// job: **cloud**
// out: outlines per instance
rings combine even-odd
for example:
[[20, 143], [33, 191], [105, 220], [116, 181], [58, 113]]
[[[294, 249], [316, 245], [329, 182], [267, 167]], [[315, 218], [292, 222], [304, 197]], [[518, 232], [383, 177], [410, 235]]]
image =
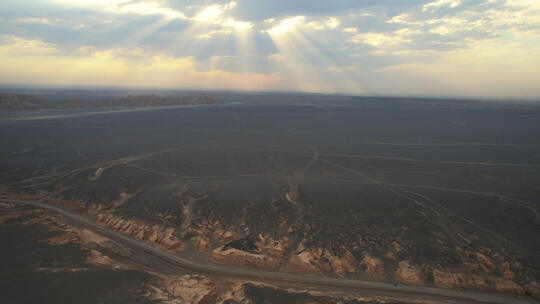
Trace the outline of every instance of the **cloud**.
[[279, 21], [279, 23], [266, 31], [271, 35], [281, 35], [287, 33], [287, 32], [292, 30], [299, 24], [304, 22], [305, 18], [304, 16], [296, 16], [294, 17], [286, 18]]
[[79, 50], [79, 54], [75, 54], [68, 56], [57, 56], [58, 52], [55, 46], [41, 41], [31, 40], [25, 40], [19, 37], [3, 37], [2, 42], [7, 44], [0, 45], [0, 82], [10, 83], [14, 81], [25, 83], [29, 82], [45, 84], [110, 86], [112, 84], [125, 86], [198, 88], [245, 89], [244, 85], [253, 89], [265, 90], [271, 87], [282, 85], [279, 75], [256, 73], [234, 73], [217, 70], [209, 70], [205, 72], [195, 70], [195, 63], [191, 57], [176, 58], [163, 54], [150, 54], [140, 49], [113, 49], [106, 51], [97, 51], [85, 49]]
[[[391, 73], [402, 75], [401, 92], [428, 92], [422, 77], [443, 66], [448, 73], [436, 73], [439, 83], [434, 88], [446, 85], [460, 92], [456, 86], [451, 85], [455, 75], [473, 75], [473, 65], [449, 64], [454, 61], [475, 62], [487, 69], [491, 63], [494, 69], [504, 66], [513, 70], [528, 69], [527, 63], [506, 52], [506, 45], [512, 45], [514, 50], [526, 50], [517, 57], [531, 59], [540, 45], [540, 2], [527, 0], [375, 0], [301, 0], [295, 1], [207, 0], [186, 2], [163, 0], [4, 0], [0, 18], [0, 31], [3, 54], [18, 62], [29, 56], [42, 56], [50, 63], [76, 62], [80, 68], [91, 69], [91, 63], [103, 67], [105, 62], [118, 69], [146, 71], [161, 70], [172, 79], [160, 78], [165, 85], [192, 86], [194, 82], [185, 77], [175, 77], [171, 69], [176, 68], [198, 80], [206, 73], [218, 85], [227, 81], [216, 79], [218, 75], [242, 82], [247, 87], [308, 90], [365, 94], [372, 93], [399, 93], [389, 80], [396, 79]], [[477, 90], [463, 89], [464, 94], [490, 95], [488, 83], [498, 84], [499, 78], [487, 72]], [[486, 61], [467, 61], [482, 51], [499, 56]], [[513, 80], [505, 92], [514, 94], [524, 86]], [[24, 75], [25, 82], [32, 82], [32, 72], [21, 69], [9, 72]], [[257, 75], [257, 85], [242, 79], [247, 75]], [[540, 72], [529, 71], [528, 77], [540, 78]], [[84, 85], [84, 72], [75, 78]], [[527, 93], [540, 95], [540, 91], [531, 88]], [[159, 65], [170, 61], [171, 70]], [[125, 73], [125, 77], [135, 77], [136, 73]], [[38, 68], [22, 64], [29, 70]], [[204, 82], [200, 87], [212, 87]], [[97, 81], [89, 76], [88, 82]]]
[[58, 53], [58, 51], [55, 46], [55, 45], [38, 40], [28, 40], [15, 36], [8, 35], [4, 35], [0, 37], [1, 46], [0, 44], [0, 53], [10, 56], [49, 55], [53, 55]]

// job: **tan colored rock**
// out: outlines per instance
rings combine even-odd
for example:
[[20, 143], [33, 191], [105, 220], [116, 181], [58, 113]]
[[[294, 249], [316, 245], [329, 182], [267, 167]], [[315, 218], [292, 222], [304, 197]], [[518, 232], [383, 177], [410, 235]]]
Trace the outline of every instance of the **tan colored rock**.
[[96, 215], [97, 222], [103, 224], [109, 228], [139, 240], [144, 240], [153, 245], [169, 251], [181, 251], [185, 249], [185, 245], [175, 236], [176, 230], [171, 227], [163, 227], [156, 224], [150, 227], [146, 224], [135, 219], [127, 220], [109, 213], [101, 213]]
[[330, 267], [329, 271], [331, 271], [341, 276], [343, 276], [349, 273], [355, 273], [357, 269], [353, 266], [356, 264], [356, 260], [350, 252], [346, 250], [344, 254], [340, 257], [334, 255], [327, 250], [324, 250], [324, 255], [322, 256], [329, 261]]
[[287, 269], [297, 272], [309, 274], [321, 274], [322, 270], [317, 258], [309, 251], [304, 251], [297, 254], [292, 255], [287, 264]]
[[81, 245], [86, 245], [90, 243], [103, 244], [109, 241], [110, 240], [97, 234], [89, 230], [85, 229], [81, 230], [76, 230], [79, 239], [81, 243]]
[[384, 281], [386, 277], [383, 263], [380, 259], [371, 257], [371, 256], [366, 254], [363, 259], [361, 263], [362, 264], [366, 266], [366, 272], [374, 279], [378, 281]]
[[151, 300], [156, 302], [168, 304], [195, 304], [208, 302], [209, 297], [215, 292], [216, 286], [215, 282], [206, 277], [198, 275], [184, 275], [182, 276], [159, 276], [162, 278], [155, 285], [153, 284], [148, 286], [148, 293], [146, 297]]
[[280, 262], [276, 259], [272, 257], [266, 255], [260, 254], [254, 254], [232, 248], [226, 250], [222, 250], [224, 246], [221, 246], [212, 251], [211, 258], [214, 261], [218, 263], [225, 264], [239, 265], [252, 267], [270, 270], [280, 268]]
[[202, 235], [197, 235], [191, 238], [191, 239], [195, 244], [199, 250], [204, 251], [209, 250], [211, 247], [210, 241], [206, 236]]
[[287, 224], [288, 222], [286, 218], [283, 218], [279, 225], [279, 229], [280, 229], [284, 228]]
[[102, 211], [107, 208], [104, 205], [100, 204], [96, 204], [89, 206], [87, 209], [87, 213], [90, 215], [100, 215], [100, 211], [101, 213]]
[[463, 263], [469, 270], [476, 270], [480, 269], [480, 267], [478, 263], [474, 263], [467, 262]]
[[478, 262], [482, 265], [484, 265], [487, 270], [486, 272], [492, 271], [495, 267], [495, 266], [491, 260], [483, 254], [481, 253], [476, 253], [476, 255]]
[[286, 237], [278, 240], [275, 240], [269, 237], [266, 237], [262, 235], [259, 235], [259, 241], [255, 245], [260, 249], [263, 254], [268, 255], [277, 259], [282, 259], [285, 254], [286, 250], [289, 246], [291, 244], [291, 240]]
[[502, 280], [497, 280], [495, 283], [495, 290], [502, 292], [510, 293], [515, 294], [524, 295], [525, 291], [521, 286], [514, 282], [509, 280], [504, 280], [500, 279]]
[[215, 239], [221, 239], [224, 233], [224, 230], [221, 229], [217, 229], [212, 233]]
[[92, 182], [100, 178], [103, 173], [104, 172], [106, 168], [99, 167], [99, 168], [95, 170], [93, 174], [88, 180]]
[[228, 240], [232, 240], [235, 236], [235, 234], [234, 233], [230, 231], [226, 231], [223, 235], [223, 239], [226, 241]]
[[158, 232], [153, 230], [146, 230], [144, 235], [144, 239], [150, 242], [151, 243], [155, 243], [158, 238]]
[[393, 240], [392, 245], [395, 251], [399, 253], [399, 252], [404, 249], [402, 247], [398, 242], [394, 241]]
[[73, 242], [78, 241], [78, 238], [79, 239], [75, 233], [71, 232], [66, 232], [68, 233], [64, 233], [52, 237], [38, 240], [39, 243], [46, 243], [50, 245], [62, 245]]
[[166, 238], [170, 238], [174, 236], [176, 231], [174, 228], [166, 228], [163, 233], [163, 237]]
[[241, 303], [246, 300], [245, 299], [245, 293], [244, 282], [240, 281], [233, 281], [228, 284], [228, 285], [224, 292], [220, 294], [219, 295], [216, 302], [222, 304], [226, 302]]
[[91, 249], [90, 252], [89, 256], [87, 257], [86, 262], [90, 264], [100, 265], [109, 266], [115, 268], [119, 268], [118, 264], [117, 264], [109, 257], [96, 250]]
[[[484, 290], [492, 290], [496, 291], [522, 295], [525, 294], [524, 288], [510, 280], [489, 276], [483, 276], [471, 274], [456, 273], [452, 273], [435, 270], [433, 272], [434, 281], [439, 287], [467, 289]], [[494, 287], [487, 284], [487, 279], [494, 283]]]
[[235, 234], [233, 232], [229, 231], [225, 231], [221, 229], [218, 229], [213, 232], [213, 234], [214, 238], [223, 241], [227, 241], [231, 240], [235, 238]]
[[349, 251], [345, 250], [342, 256], [337, 256], [329, 250], [318, 247], [314, 248], [306, 248], [303, 242], [301, 242], [294, 253], [286, 264], [287, 269], [297, 272], [309, 274], [320, 274], [324, 272], [332, 272], [342, 276], [347, 274], [356, 272], [356, 268], [355, 266], [357, 262], [353, 255]]
[[525, 291], [532, 296], [537, 299], [540, 299], [540, 284], [536, 282], [532, 282], [525, 286]]
[[183, 250], [184, 248], [184, 244], [175, 236], [176, 230], [173, 228], [168, 228], [163, 232], [163, 236], [160, 242], [163, 246], [165, 248], [168, 250], [173, 251]]
[[328, 258], [333, 271], [334, 272], [339, 275], [342, 276], [346, 275], [348, 273], [353, 273], [357, 271], [353, 265], [352, 261], [346, 258], [340, 258], [336, 256], [332, 256]]
[[434, 281], [437, 286], [447, 288], [465, 288], [481, 290], [488, 290], [488, 285], [486, 281], [483, 276], [476, 275], [457, 273], [444, 272], [439, 270], [434, 270], [433, 275]]
[[422, 272], [420, 268], [416, 266], [411, 265], [409, 261], [402, 261], [398, 263], [398, 268], [396, 271], [395, 276], [397, 281], [407, 285], [420, 286], [425, 286], [425, 282], [422, 278]]
[[514, 272], [513, 272], [509, 270], [503, 272], [503, 278], [507, 280], [513, 280], [515, 279], [515, 275]]
[[144, 231], [145, 233], [144, 229], [137, 229], [133, 231], [132, 234], [133, 237], [139, 240], [143, 240], [144, 238]]
[[124, 204], [134, 196], [140, 192], [128, 193], [127, 193], [123, 190], [121, 190], [120, 194], [118, 199], [113, 202], [113, 207], [116, 208]]

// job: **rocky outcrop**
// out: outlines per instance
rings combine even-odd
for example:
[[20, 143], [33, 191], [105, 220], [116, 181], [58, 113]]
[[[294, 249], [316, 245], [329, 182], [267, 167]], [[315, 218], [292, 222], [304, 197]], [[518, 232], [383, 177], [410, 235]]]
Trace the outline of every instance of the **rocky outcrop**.
[[88, 178], [89, 181], [91, 182], [95, 181], [100, 178], [103, 173], [104, 172], [106, 168], [100, 167], [94, 171], [93, 175]]
[[447, 288], [467, 288], [474, 287], [475, 289], [484, 290], [488, 290], [488, 285], [483, 276], [477, 275], [445, 272], [438, 270], [433, 270], [433, 279], [436, 285], [440, 287]]
[[118, 268], [115, 262], [109, 257], [105, 255], [99, 251], [98, 250], [90, 249], [89, 254], [86, 259], [87, 263], [96, 265], [109, 266], [113, 268]]
[[312, 252], [308, 251], [302, 251], [291, 256], [287, 264], [287, 269], [297, 272], [301, 273], [312, 274], [321, 274], [322, 270], [318, 261], [319, 260]]
[[301, 210], [303, 207], [302, 203], [299, 200], [299, 188], [297, 183], [294, 182], [289, 184], [289, 188], [286, 194], [285, 193], [285, 197], [297, 210]]
[[127, 220], [121, 217], [106, 213], [99, 213], [96, 217], [97, 222], [103, 224], [109, 228], [139, 240], [147, 241], [153, 245], [172, 252], [181, 251], [185, 249], [185, 245], [176, 237], [176, 229], [169, 227], [164, 227], [157, 225], [150, 226], [150, 225], [133, 219]]
[[422, 278], [422, 270], [418, 267], [414, 265], [411, 265], [409, 261], [402, 261], [398, 263], [398, 267], [396, 271], [395, 276], [396, 280], [404, 284], [418, 286], [425, 286], [425, 282]]
[[171, 275], [167, 276], [160, 275], [158, 281], [148, 285], [148, 291], [146, 297], [153, 302], [168, 304], [195, 304], [208, 302], [208, 298], [216, 291], [216, 283], [207, 277], [199, 275], [191, 275], [175, 276]]
[[226, 248], [223, 246], [221, 246], [212, 251], [211, 255], [211, 259], [217, 263], [237, 265], [246, 266], [270, 270], [277, 269], [280, 267], [280, 262], [275, 258], [265, 255], [257, 253], [252, 253], [233, 248]]
[[[35, 209], [26, 211], [16, 210], [9, 213], [11, 218], [21, 217], [25, 219], [19, 223], [26, 226], [33, 225], [43, 225], [50, 232], [55, 234], [52, 236], [34, 240], [35, 242], [55, 246], [73, 243], [78, 244], [83, 251], [87, 252], [86, 259], [86, 263], [91, 264], [111, 267], [115, 269], [128, 269], [129, 267], [121, 262], [112, 260], [110, 257], [95, 248], [106, 248], [115, 251], [112, 241], [89, 230], [84, 229], [80, 230], [72, 226], [65, 218], [41, 209]], [[86, 267], [69, 268], [65, 267], [39, 267], [35, 271], [52, 273], [63, 272], [67, 272], [88, 271]]]
[[540, 284], [536, 282], [533, 282], [526, 285], [525, 288], [526, 293], [536, 298], [536, 299], [540, 299]]
[[525, 290], [519, 285], [515, 282], [508, 280], [500, 279], [498, 278], [494, 280], [495, 282], [495, 286], [494, 290], [501, 292], [516, 294], [523, 295], [525, 294]]
[[119, 207], [124, 204], [128, 201], [133, 197], [139, 193], [139, 191], [131, 193], [128, 193], [123, 190], [121, 190], [118, 199], [113, 202], [113, 207], [115, 208]]
[[230, 231], [226, 231], [222, 229], [218, 229], [213, 232], [213, 234], [214, 238], [220, 240], [225, 241], [229, 241], [235, 238], [235, 234], [234, 233]]
[[227, 284], [225, 291], [218, 296], [216, 303], [224, 304], [227, 303], [241, 303], [245, 301], [245, 297], [244, 282], [242, 281], [232, 281]]
[[[240, 265], [266, 269], [276, 269], [280, 267], [281, 261], [285, 254], [287, 248], [292, 241], [286, 237], [278, 240], [259, 234], [257, 238], [245, 238], [232, 240], [212, 251], [211, 255], [211, 259], [218, 263]], [[235, 234], [230, 232], [228, 233], [221, 230], [218, 234], [223, 237], [225, 233], [231, 236]], [[202, 236], [196, 236], [198, 241]]]
[[476, 258], [481, 268], [482, 269], [486, 272], [489, 272], [494, 270], [495, 266], [491, 259], [489, 258], [485, 255], [477, 252], [476, 254]]
[[366, 268], [366, 272], [374, 279], [378, 281], [384, 281], [386, 277], [383, 263], [381, 259], [371, 257], [370, 255], [366, 254], [363, 258], [360, 264], [365, 266]]
[[91, 243], [102, 245], [109, 241], [110, 240], [97, 234], [89, 230], [85, 229], [82, 230], [76, 230], [77, 235], [80, 243], [85, 246]]
[[67, 232], [65, 233], [64, 233], [47, 238], [38, 240], [37, 242], [42, 243], [46, 243], [50, 245], [62, 245], [73, 242], [79, 240], [78, 235], [72, 232]]
[[210, 240], [204, 235], [197, 235], [195, 236], [190, 238], [190, 239], [200, 251], [206, 251], [210, 249], [211, 249], [211, 247]]
[[352, 273], [356, 272], [355, 264], [357, 263], [355, 258], [349, 251], [345, 250], [342, 256], [335, 255], [329, 249], [317, 248], [311, 249], [307, 248], [301, 243], [289, 260], [287, 264], [287, 269], [297, 272], [311, 274], [321, 274], [324, 272], [332, 272], [342, 276], [346, 275], [348, 273]]
[[433, 278], [436, 285], [443, 288], [462, 289], [489, 290], [510, 293], [522, 295], [526, 293], [523, 287], [512, 281], [492, 276], [463, 273], [456, 273], [446, 272], [438, 270], [433, 270]]
[[330, 264], [332, 271], [338, 275], [343, 276], [349, 273], [355, 273], [356, 269], [354, 265], [356, 264], [356, 260], [352, 254], [348, 251], [345, 252], [342, 257], [339, 257], [331, 254], [325, 249], [325, 256], [328, 260]]
[[370, 304], [376, 303], [383, 304], [390, 304], [425, 303], [425, 301], [415, 301], [397, 300], [389, 298], [379, 297], [363, 297], [349, 293], [320, 291], [301, 289], [293, 287], [284, 289], [277, 286], [259, 282], [247, 281], [233, 281], [228, 283], [222, 288], [224, 291], [218, 294], [214, 303], [226, 304], [239, 303], [304, 303], [317, 304], [340, 303], [347, 303]]
[[284, 256], [288, 247], [289, 247], [292, 242], [292, 240], [287, 237], [283, 237], [277, 240], [265, 235], [259, 234], [258, 239], [255, 244], [260, 251], [264, 254], [281, 260]]

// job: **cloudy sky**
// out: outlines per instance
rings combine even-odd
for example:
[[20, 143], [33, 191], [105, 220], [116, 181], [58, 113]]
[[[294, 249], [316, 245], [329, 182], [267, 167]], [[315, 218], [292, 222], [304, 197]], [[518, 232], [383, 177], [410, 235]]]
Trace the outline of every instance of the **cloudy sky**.
[[0, 84], [19, 84], [162, 87], [179, 88], [298, 91], [355, 94], [485, 96], [508, 97], [540, 97], [540, 0], [238, 0], [234, 1], [186, 0], [2, 0], [0, 4]]

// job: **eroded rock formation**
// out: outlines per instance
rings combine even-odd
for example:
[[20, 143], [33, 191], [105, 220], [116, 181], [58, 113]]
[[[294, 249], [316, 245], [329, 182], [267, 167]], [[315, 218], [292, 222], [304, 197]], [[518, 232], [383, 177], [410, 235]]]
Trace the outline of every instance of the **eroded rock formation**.
[[133, 237], [136, 239], [146, 241], [156, 246], [167, 250], [171, 252], [181, 251], [185, 249], [185, 245], [176, 237], [176, 229], [171, 227], [163, 227], [157, 224], [150, 226], [150, 225], [134, 219], [126, 220], [119, 216], [108, 213], [98, 213], [96, 217], [97, 222], [123, 234]]
[[399, 261], [395, 276], [397, 281], [409, 285], [420, 286], [424, 286], [425, 282], [422, 276], [423, 276], [422, 271], [419, 267], [415, 265], [411, 265], [409, 261]]

